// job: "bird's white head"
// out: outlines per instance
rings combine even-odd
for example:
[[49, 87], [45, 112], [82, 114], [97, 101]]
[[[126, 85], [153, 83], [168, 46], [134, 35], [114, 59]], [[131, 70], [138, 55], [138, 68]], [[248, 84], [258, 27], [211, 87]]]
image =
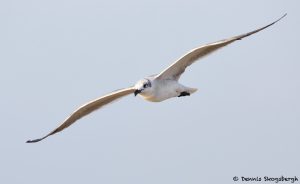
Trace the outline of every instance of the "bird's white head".
[[134, 94], [135, 96], [139, 94], [143, 96], [147, 96], [148, 93], [149, 95], [152, 91], [152, 85], [153, 87], [151, 80], [146, 78], [139, 80], [135, 85], [135, 87], [134, 85], [135, 90]]

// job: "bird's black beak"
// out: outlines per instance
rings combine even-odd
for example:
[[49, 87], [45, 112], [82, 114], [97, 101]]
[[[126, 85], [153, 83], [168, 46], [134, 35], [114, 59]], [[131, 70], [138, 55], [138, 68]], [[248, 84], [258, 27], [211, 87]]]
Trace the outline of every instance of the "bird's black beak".
[[136, 96], [140, 93], [141, 93], [142, 90], [138, 90], [138, 89], [134, 91], [134, 95]]

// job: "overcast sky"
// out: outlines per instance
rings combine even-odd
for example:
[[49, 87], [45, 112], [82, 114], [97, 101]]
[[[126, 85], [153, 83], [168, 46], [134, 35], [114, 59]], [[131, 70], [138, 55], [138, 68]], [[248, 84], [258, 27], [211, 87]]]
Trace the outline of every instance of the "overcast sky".
[[[1, 100], [0, 133], [0, 183], [20, 184], [87, 183], [124, 184], [165, 184], [234, 183], [232, 177], [237, 176], [253, 177], [260, 176], [279, 177], [283, 175], [287, 177], [300, 176], [299, 170], [300, 160], [299, 132], [300, 124], [300, 67], [299, 46], [300, 20], [299, 1], [293, 0], [282, 1], [264, 0], [241, 1], [237, 0], [218, 1], [186, 0], [147, 1], [55, 0], [48, 1], [32, 0], [10, 0], [0, 2], [0, 63]], [[227, 47], [207, 57], [188, 68], [180, 81], [187, 86], [198, 88], [198, 92], [188, 97], [170, 99], [161, 103], [152, 103], [131, 95], [116, 102], [82, 119], [64, 131], [36, 144], [25, 144], [26, 140], [41, 137], [58, 126], [63, 120], [79, 106], [88, 101], [120, 88], [131, 86], [141, 78], [159, 72], [192, 48], [208, 43], [250, 31], [265, 25], [277, 19], [287, 12], [287, 17], [270, 28]]]

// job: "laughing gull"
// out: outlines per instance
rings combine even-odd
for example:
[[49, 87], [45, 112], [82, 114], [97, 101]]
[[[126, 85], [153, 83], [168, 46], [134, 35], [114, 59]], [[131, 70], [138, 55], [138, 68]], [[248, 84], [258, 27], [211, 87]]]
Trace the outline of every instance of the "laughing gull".
[[67, 118], [63, 122], [62, 124], [45, 136], [41, 138], [32, 140], [28, 140], [27, 143], [33, 143], [41, 141], [49, 136], [61, 131], [66, 128], [73, 124], [77, 120], [102, 107], [122, 97], [126, 96], [130, 94], [139, 95], [143, 98], [148, 101], [155, 102], [160, 102], [173, 97], [179, 97], [188, 96], [197, 91], [196, 88], [187, 87], [179, 83], [178, 81], [182, 73], [184, 73], [185, 69], [199, 59], [229, 44], [242, 39], [258, 32], [265, 29], [270, 26], [274, 24], [286, 16], [285, 14], [277, 20], [265, 26], [250, 32], [208, 44], [199, 47], [192, 50], [180, 58], [175, 62], [167, 68], [157, 75], [146, 77], [140, 80], [133, 86], [128, 88], [115, 91], [99, 98], [89, 102], [81, 106], [76, 110]]

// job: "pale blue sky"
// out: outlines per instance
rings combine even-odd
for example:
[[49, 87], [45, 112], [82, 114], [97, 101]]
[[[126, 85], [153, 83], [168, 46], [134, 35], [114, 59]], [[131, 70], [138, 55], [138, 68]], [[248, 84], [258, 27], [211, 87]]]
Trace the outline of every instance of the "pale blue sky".
[[[300, 160], [299, 135], [300, 121], [300, 71], [299, 44], [300, 23], [299, 1], [294, 0], [282, 1], [262, 0], [194, 1], [190, 0], [144, 1], [131, 0], [125, 1], [65, 0], [40, 1], [36, 0], [12, 0], [0, 2], [0, 56], [1, 108], [0, 127], [2, 131], [0, 135], [1, 154], [0, 161], [0, 183], [51, 184], [55, 183], [156, 184], [166, 184], [233, 183], [232, 176], [296, 176], [300, 177], [299, 170]], [[119, 88], [128, 87], [144, 76], [158, 73], [189, 50], [197, 46], [246, 32], [268, 24], [284, 14], [288, 13], [287, 17], [267, 30], [235, 43], [198, 62], [188, 69], [181, 79], [182, 84], [200, 89], [194, 95], [184, 98], [176, 98], [160, 103], [147, 102], [138, 97], [129, 96], [82, 119], [68, 129], [37, 144], [25, 144], [26, 139], [37, 138], [44, 135], [54, 128], [81, 104]]]

